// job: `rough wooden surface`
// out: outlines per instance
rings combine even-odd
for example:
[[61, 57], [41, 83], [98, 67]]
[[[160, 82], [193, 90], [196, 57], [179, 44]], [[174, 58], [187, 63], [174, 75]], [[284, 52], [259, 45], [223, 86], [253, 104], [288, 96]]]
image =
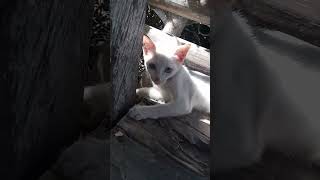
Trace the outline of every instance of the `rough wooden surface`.
[[140, 56], [142, 52], [142, 43], [143, 29], [145, 21], [146, 4], [147, 0], [128, 0], [124, 1], [112, 0], [110, 2], [112, 23], [111, 32], [111, 51], [112, 81], [112, 93], [113, 101], [112, 120], [114, 125], [122, 115], [123, 116], [134, 103], [135, 92], [138, 82], [137, 78], [138, 70], [138, 64]]
[[191, 44], [191, 47], [188, 53], [185, 61], [185, 65], [189, 68], [203, 73], [207, 75], [210, 75], [210, 50], [207, 49], [177, 37], [171, 36], [155, 28], [146, 25], [145, 30], [146, 35], [152, 39], [155, 43], [159, 43], [161, 44], [163, 42], [167, 44], [171, 43], [174, 44], [187, 44], [185, 43]]
[[[116, 137], [112, 135], [111, 142], [111, 179], [114, 180], [174, 180], [209, 180], [209, 177], [204, 177], [192, 171], [173, 160], [169, 157], [163, 154], [154, 151], [125, 135]], [[120, 174], [122, 178], [116, 178], [116, 176], [120, 177]]]
[[284, 0], [280, 1], [274, 0], [237, 0], [239, 1], [235, 4], [235, 8], [242, 9], [247, 16], [248, 14], [249, 22], [253, 24], [260, 24], [260, 25], [279, 30], [283, 32], [294, 36], [318, 46], [320, 46], [320, 1], [316, 0]]
[[[98, 139], [94, 136], [91, 135], [76, 142], [65, 151], [64, 151], [59, 159], [52, 169], [46, 172], [39, 180], [109, 180], [165, 180], [208, 180], [210, 177], [204, 177], [197, 174], [171, 159], [167, 156], [153, 151], [124, 134], [121, 134], [116, 127], [111, 133], [111, 139], [110, 136], [110, 132], [103, 131], [104, 136], [100, 136]], [[107, 159], [110, 154], [110, 161]], [[110, 169], [110, 174], [106, 173]]]
[[79, 134], [79, 111], [83, 93], [83, 68], [88, 56], [89, 42], [89, 27], [91, 2], [83, 0], [77, 1], [73, 0], [59, 1], [55, 0], [49, 1], [28, 1], [6, 0], [1, 2], [0, 40], [3, 45], [0, 52], [0, 114], [1, 124], [0, 135], [1, 139], [0, 160], [0, 169], [1, 179], [36, 179], [56, 158], [60, 152], [61, 147], [70, 144]]
[[118, 126], [124, 133], [134, 140], [146, 146], [152, 150], [161, 154], [168, 156], [186, 167], [200, 175], [208, 177], [210, 172], [209, 165], [209, 154], [210, 132], [210, 122], [209, 115], [205, 115], [194, 110], [191, 114], [183, 116], [159, 119], [155, 120], [149, 119], [137, 121], [127, 116], [124, 116], [119, 123]]
[[202, 4], [201, 4], [199, 0], [148, 0], [148, 3], [153, 7], [161, 9], [186, 18], [203, 24], [209, 25], [210, 23], [210, 10], [208, 6], [207, 1], [202, 1], [206, 3]]

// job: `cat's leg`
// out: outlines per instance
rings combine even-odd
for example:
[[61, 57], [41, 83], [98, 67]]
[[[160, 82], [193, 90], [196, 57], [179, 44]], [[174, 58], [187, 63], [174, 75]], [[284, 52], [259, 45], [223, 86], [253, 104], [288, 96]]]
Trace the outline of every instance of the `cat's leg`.
[[187, 114], [191, 112], [192, 110], [191, 104], [184, 100], [178, 100], [180, 101], [175, 101], [164, 104], [160, 104], [149, 106], [141, 105], [137, 105], [130, 109], [129, 114], [129, 116], [137, 120], [140, 120], [149, 118], [154, 119], [166, 117], [172, 117]]

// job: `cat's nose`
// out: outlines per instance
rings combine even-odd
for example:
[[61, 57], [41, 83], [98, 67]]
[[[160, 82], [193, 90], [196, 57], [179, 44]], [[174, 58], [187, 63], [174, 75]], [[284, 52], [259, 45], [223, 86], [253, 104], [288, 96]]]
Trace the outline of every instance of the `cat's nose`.
[[160, 83], [160, 79], [159, 78], [155, 78], [154, 81], [155, 84], [159, 84]]

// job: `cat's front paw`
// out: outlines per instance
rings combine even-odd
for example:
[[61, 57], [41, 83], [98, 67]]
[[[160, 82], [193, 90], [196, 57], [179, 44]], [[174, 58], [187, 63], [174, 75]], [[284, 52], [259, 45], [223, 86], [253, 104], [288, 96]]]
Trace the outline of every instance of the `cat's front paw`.
[[136, 105], [130, 109], [128, 114], [129, 116], [130, 117], [136, 120], [140, 120], [145, 119], [148, 117], [145, 114], [144, 109], [145, 108], [139, 105]]

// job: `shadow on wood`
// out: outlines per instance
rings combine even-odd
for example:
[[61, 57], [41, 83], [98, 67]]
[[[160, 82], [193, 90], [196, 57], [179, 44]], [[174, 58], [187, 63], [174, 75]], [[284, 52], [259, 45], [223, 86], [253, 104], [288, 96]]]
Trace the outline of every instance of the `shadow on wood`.
[[111, 32], [111, 51], [112, 81], [112, 98], [113, 96], [112, 105], [112, 124], [115, 125], [119, 120], [129, 109], [134, 104], [135, 92], [138, 82], [138, 64], [142, 49], [142, 43], [143, 29], [145, 21], [147, 0], [127, 0], [126, 3], [116, 0], [111, 0], [110, 2], [112, 23]]
[[121, 129], [121, 131], [134, 140], [146, 146], [153, 151], [168, 156], [188, 168], [202, 176], [208, 176], [210, 171], [209, 164], [210, 123], [209, 115], [205, 115], [194, 110], [191, 114], [177, 117], [164, 118], [155, 120], [149, 119], [137, 121], [127, 116], [124, 116], [119, 123], [117, 127]]

